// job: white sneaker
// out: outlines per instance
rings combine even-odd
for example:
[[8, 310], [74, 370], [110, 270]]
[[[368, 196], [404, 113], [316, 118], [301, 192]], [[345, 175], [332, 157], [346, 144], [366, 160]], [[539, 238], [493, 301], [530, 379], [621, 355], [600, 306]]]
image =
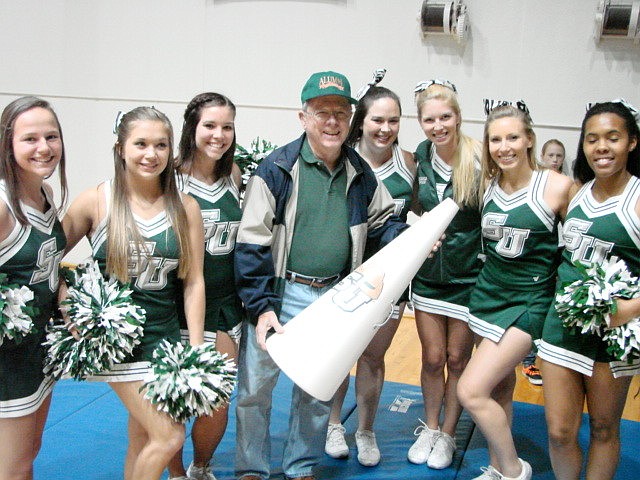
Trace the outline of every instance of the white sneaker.
[[504, 477], [492, 466], [490, 465], [487, 467], [481, 467], [482, 475], [475, 477], [471, 480], [500, 480]]
[[436, 436], [441, 431], [430, 429], [422, 420], [418, 420], [423, 424], [414, 429], [414, 435], [419, 436], [410, 448], [407, 455], [408, 460], [412, 463], [417, 464], [422, 464], [426, 463], [428, 459], [435, 442]]
[[208, 464], [203, 467], [199, 467], [195, 466], [192, 461], [187, 470], [187, 475], [190, 480], [216, 480], [216, 477], [212, 474], [211, 468]]
[[381, 456], [376, 441], [374, 432], [367, 430], [359, 430], [355, 432], [355, 437], [358, 453], [357, 457], [360, 464], [364, 466], [376, 466], [380, 461]]
[[504, 480], [531, 480], [532, 476], [532, 469], [531, 465], [527, 462], [519, 458], [518, 460], [522, 466], [521, 473], [516, 477], [508, 477], [504, 476], [499, 477]]
[[345, 428], [340, 424], [330, 424], [328, 426], [327, 435], [325, 445], [325, 453], [333, 458], [340, 459], [347, 458], [349, 453], [349, 449], [345, 439]]
[[485, 467], [481, 467], [483, 474], [479, 476], [474, 478], [473, 480], [532, 480], [532, 469], [531, 465], [527, 462], [519, 458], [518, 460], [522, 466], [521, 473], [516, 477], [507, 477], [498, 472], [495, 468], [491, 466]]
[[454, 439], [446, 433], [442, 432], [437, 432], [440, 434], [436, 434], [435, 441], [432, 449], [428, 457], [427, 463], [428, 467], [435, 469], [443, 469], [449, 467], [452, 462], [454, 453], [456, 449], [456, 444]]

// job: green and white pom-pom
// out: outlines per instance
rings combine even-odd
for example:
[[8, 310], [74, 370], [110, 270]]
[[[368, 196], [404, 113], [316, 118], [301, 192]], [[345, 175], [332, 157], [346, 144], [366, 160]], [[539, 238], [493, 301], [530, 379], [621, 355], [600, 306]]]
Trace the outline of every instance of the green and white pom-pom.
[[605, 260], [600, 264], [592, 264], [585, 266], [580, 263], [575, 263], [576, 267], [581, 273], [583, 278], [564, 287], [563, 291], [557, 294], [555, 307], [564, 325], [576, 332], [597, 334], [609, 343], [608, 351], [620, 360], [630, 360], [639, 356], [639, 351], [640, 326], [637, 319], [619, 327], [609, 328], [610, 318], [617, 310], [615, 298], [631, 299], [640, 296], [640, 286], [638, 282], [638, 278], [631, 275], [626, 266], [625, 262], [614, 256], [609, 260]]
[[638, 279], [630, 274], [624, 262], [613, 257], [609, 260], [604, 260], [602, 264], [592, 264], [585, 266], [580, 263], [574, 264], [581, 273], [583, 278], [565, 286], [563, 292], [556, 294], [556, 309], [565, 326], [571, 328], [577, 328], [582, 333], [595, 333], [602, 336], [604, 327], [608, 326], [610, 322], [610, 315], [616, 311], [615, 298], [633, 298], [640, 294]]
[[625, 324], [617, 327], [605, 329], [603, 338], [608, 342], [607, 352], [622, 361], [631, 362], [636, 359], [640, 358], [640, 319], [636, 318]]
[[[70, 377], [80, 380], [86, 377], [111, 369], [114, 365], [123, 361], [140, 342], [143, 334], [142, 326], [145, 320], [145, 311], [133, 303], [131, 297], [132, 291], [114, 278], [107, 280], [101, 274], [97, 262], [79, 266], [73, 271], [65, 271], [65, 276], [71, 285], [68, 291], [68, 298], [61, 303], [61, 308], [67, 311], [69, 324], [56, 324], [49, 326], [46, 340], [44, 344], [48, 349], [44, 371], [55, 378]], [[74, 329], [79, 337], [76, 341], [69, 329]]]
[[258, 137], [252, 141], [249, 150], [239, 145], [236, 145], [236, 150], [234, 153], [234, 161], [239, 167], [242, 173], [242, 190], [244, 190], [249, 179], [253, 174], [263, 159], [267, 157], [270, 153], [274, 151], [277, 147], [270, 142], [259, 137]]
[[37, 314], [37, 309], [31, 305], [34, 298], [34, 293], [27, 286], [19, 286], [7, 283], [7, 275], [0, 272], [0, 345], [3, 344], [4, 339], [14, 340], [18, 343], [32, 330], [33, 326], [32, 318]]
[[234, 362], [216, 350], [212, 342], [196, 346], [185, 345], [181, 343], [174, 344], [164, 340], [154, 350], [151, 370], [144, 380], [141, 390], [145, 390], [145, 398], [149, 399], [159, 410], [168, 414], [176, 421], [184, 423], [192, 416], [211, 415], [214, 410], [229, 403], [235, 385], [236, 367]]

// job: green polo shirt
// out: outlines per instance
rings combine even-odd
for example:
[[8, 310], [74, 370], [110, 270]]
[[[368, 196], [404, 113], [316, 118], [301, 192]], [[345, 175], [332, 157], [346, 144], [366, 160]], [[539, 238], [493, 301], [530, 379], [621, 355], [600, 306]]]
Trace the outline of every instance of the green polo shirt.
[[331, 173], [323, 162], [315, 157], [307, 141], [305, 140], [298, 159], [299, 169], [299, 183], [295, 227], [287, 266], [288, 270], [305, 275], [316, 277], [328, 277], [338, 274], [347, 268], [350, 255], [350, 240], [346, 188], [347, 190], [347, 176], [343, 158]]

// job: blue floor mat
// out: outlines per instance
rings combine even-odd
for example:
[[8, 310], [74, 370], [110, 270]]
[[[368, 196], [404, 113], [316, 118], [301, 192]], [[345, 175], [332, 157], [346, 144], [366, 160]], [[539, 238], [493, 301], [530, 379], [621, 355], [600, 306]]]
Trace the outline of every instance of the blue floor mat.
[[[555, 480], [548, 455], [547, 438], [547, 431], [544, 414], [544, 410], [542, 406], [519, 402], [514, 402], [514, 416], [513, 433], [518, 455], [529, 462], [532, 466], [534, 474], [532, 480]], [[620, 461], [616, 475], [614, 480], [637, 480], [640, 476], [640, 462], [638, 458], [638, 439], [640, 435], [640, 422], [622, 420], [621, 425], [622, 448]], [[488, 465], [488, 452], [486, 442], [479, 429], [475, 428], [456, 479], [461, 480], [471, 480], [480, 474], [480, 467]], [[589, 435], [588, 418], [586, 413], [583, 417], [579, 435], [579, 439], [583, 450], [587, 448]]]
[[346, 438], [350, 448], [349, 458], [345, 460], [336, 460], [326, 456], [323, 464], [334, 467], [338, 473], [334, 476], [320, 474], [320, 478], [334, 478], [391, 480], [419, 478], [454, 479], [473, 430], [473, 422], [465, 412], [461, 418], [456, 433], [457, 449], [452, 467], [441, 470], [433, 470], [424, 465], [414, 465], [407, 460], [407, 451], [415, 440], [414, 431], [419, 424], [418, 418], [424, 419], [424, 405], [420, 387], [389, 382], [385, 382], [374, 426], [378, 446], [381, 452], [381, 463], [375, 467], [363, 467], [358, 463], [354, 435], [358, 425], [357, 408], [344, 423], [347, 433]]
[[[127, 441], [126, 425], [128, 415], [114, 392], [104, 383], [65, 381], [56, 384], [49, 418], [46, 425], [42, 450], [35, 463], [35, 478], [50, 480], [121, 480]], [[415, 439], [413, 432], [423, 414], [424, 408], [419, 387], [389, 382], [385, 382], [375, 426], [376, 437], [382, 454], [381, 463], [376, 467], [361, 467], [356, 458], [354, 436], [357, 426], [357, 414], [353, 385], [349, 389], [342, 412], [351, 452], [347, 460], [336, 460], [324, 455], [317, 471], [319, 480], [354, 480], [358, 479], [379, 480], [397, 480], [421, 478], [468, 480], [480, 474], [480, 467], [488, 464], [488, 455], [484, 439], [467, 414], [463, 413], [456, 432], [457, 448], [452, 467], [440, 471], [409, 463], [406, 458], [407, 451]], [[543, 407], [515, 402], [514, 407], [514, 436], [519, 455], [531, 463], [534, 471], [534, 480], [553, 480], [546, 446], [547, 438]], [[272, 438], [272, 479], [282, 479], [280, 462], [288, 421], [292, 382], [282, 375], [274, 392], [271, 432]], [[640, 423], [622, 420], [622, 452], [616, 480], [635, 480], [640, 478], [640, 463], [637, 453]], [[232, 401], [228, 429], [214, 457], [213, 470], [218, 480], [231, 480], [235, 478], [233, 468], [235, 453], [235, 402]], [[192, 456], [191, 441], [188, 437], [184, 450], [185, 464], [190, 463]], [[588, 438], [588, 427], [585, 415], [580, 433], [582, 442], [585, 446]]]

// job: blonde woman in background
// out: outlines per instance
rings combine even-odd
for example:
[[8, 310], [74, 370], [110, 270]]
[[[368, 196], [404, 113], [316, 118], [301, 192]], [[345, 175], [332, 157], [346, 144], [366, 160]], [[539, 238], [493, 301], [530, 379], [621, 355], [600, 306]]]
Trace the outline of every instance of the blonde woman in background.
[[562, 142], [556, 139], [551, 139], [544, 143], [541, 152], [541, 163], [546, 167], [554, 170], [562, 174], [565, 157], [565, 148]]
[[[545, 142], [542, 147], [540, 162], [544, 167], [551, 169], [557, 172], [562, 173], [565, 156], [565, 147], [558, 139], [552, 139]], [[539, 369], [536, 364], [536, 348], [534, 347], [530, 353], [525, 357], [522, 363], [522, 373], [532, 385], [540, 386], [543, 385], [543, 380]], [[561, 224], [559, 227], [559, 249], [564, 246], [562, 239], [561, 228]], [[561, 252], [559, 250], [558, 254], [558, 259]]]

